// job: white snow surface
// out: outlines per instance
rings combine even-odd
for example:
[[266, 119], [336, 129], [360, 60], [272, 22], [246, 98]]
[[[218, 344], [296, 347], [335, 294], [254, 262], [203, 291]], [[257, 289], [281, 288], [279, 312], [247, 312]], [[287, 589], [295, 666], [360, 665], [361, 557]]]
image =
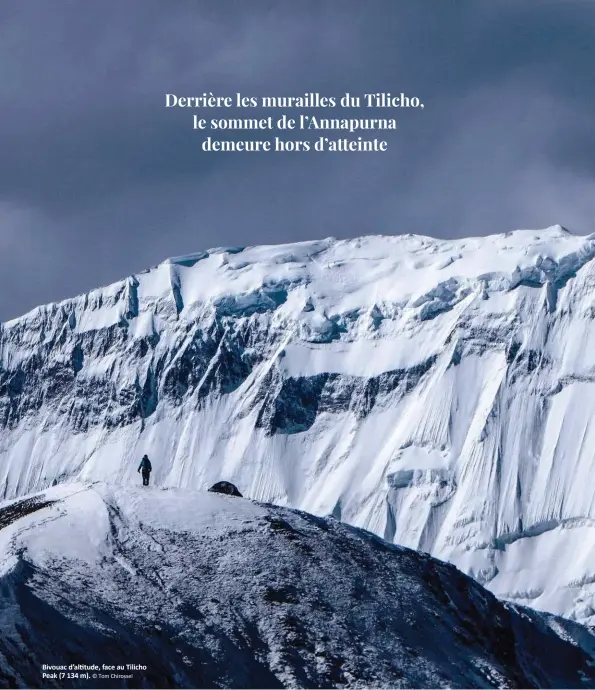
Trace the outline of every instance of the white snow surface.
[[0, 681], [8, 687], [38, 687], [41, 664], [145, 664], [148, 672], [135, 673], [134, 682], [45, 680], [44, 687], [305, 687], [594, 687], [593, 638], [583, 626], [501, 602], [454, 567], [413, 551], [389, 545], [369, 533], [349, 527], [331, 518], [323, 519], [288, 509], [195, 490], [113, 486], [98, 482], [63, 485], [34, 496], [0, 505]]
[[137, 465], [143, 453], [150, 454], [157, 486], [204, 489], [222, 478], [234, 482], [244, 495], [342, 519], [399, 544], [425, 551], [457, 565], [499, 596], [595, 626], [595, 315], [595, 236], [575, 236], [556, 225], [543, 231], [522, 230], [495, 236], [446, 241], [411, 235], [307, 242], [265, 247], [223, 248], [172, 259], [148, 271], [65, 302], [43, 306], [0, 327], [0, 484], [7, 499], [47, 488], [54, 481], [111, 481], [127, 486], [138, 482]]

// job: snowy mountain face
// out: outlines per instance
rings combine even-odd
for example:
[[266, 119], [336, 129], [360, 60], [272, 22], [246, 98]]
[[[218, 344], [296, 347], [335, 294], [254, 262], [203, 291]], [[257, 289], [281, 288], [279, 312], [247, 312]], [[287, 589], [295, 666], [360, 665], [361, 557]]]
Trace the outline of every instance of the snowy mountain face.
[[[332, 518], [321, 518], [243, 499], [189, 490], [112, 486], [98, 483], [61, 486], [0, 508], [0, 629], [0, 686], [5, 687], [437, 687], [595, 687], [593, 661], [577, 642], [583, 627], [504, 603], [452, 566], [413, 551], [389, 545], [371, 534], [347, 526]], [[82, 664], [147, 666], [126, 679], [40, 679], [42, 665]]]
[[413, 236], [367, 238], [241, 249], [220, 249], [167, 261], [156, 268], [78, 298], [42, 307], [0, 327], [0, 485], [7, 500], [67, 480], [137, 483], [139, 457], [148, 452], [158, 486], [204, 489], [222, 478], [234, 482], [245, 497], [292, 506], [366, 528], [393, 543], [416, 548], [453, 563], [501, 597], [595, 625], [595, 347], [595, 237], [576, 237], [559, 227], [451, 242]]

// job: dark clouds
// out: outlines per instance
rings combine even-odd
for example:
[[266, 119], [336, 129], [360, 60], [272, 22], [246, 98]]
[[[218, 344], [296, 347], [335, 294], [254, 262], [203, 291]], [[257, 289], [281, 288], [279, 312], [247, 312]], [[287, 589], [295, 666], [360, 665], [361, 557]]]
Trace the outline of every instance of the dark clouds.
[[[577, 232], [593, 232], [595, 155], [593, 67], [595, 52], [595, 2], [575, 0], [520, 2], [509, 0], [474, 0], [451, 3], [440, 0], [300, 0], [92, 1], [2, 0], [0, 12], [0, 318], [10, 318], [41, 302], [60, 299], [143, 269], [173, 255], [220, 245], [237, 245], [372, 233], [414, 232], [445, 237], [501, 232], [518, 227], [541, 227], [559, 222]], [[396, 111], [401, 130], [386, 135], [390, 150], [381, 154], [202, 154], [199, 136], [190, 129], [192, 110], [164, 108], [165, 92], [196, 96], [205, 90], [224, 95], [299, 95], [313, 90], [328, 95], [385, 91], [420, 95], [426, 106], [423, 112]]]

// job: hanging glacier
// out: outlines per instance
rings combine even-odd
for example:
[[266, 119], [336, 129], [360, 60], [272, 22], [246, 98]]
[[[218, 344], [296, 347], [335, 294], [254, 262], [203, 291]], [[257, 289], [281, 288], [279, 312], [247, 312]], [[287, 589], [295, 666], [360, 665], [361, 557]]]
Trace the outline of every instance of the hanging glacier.
[[412, 235], [367, 237], [248, 248], [220, 248], [167, 260], [155, 268], [79, 297], [40, 307], [0, 326], [0, 496], [9, 500], [65, 481], [99, 481], [124, 485], [136, 483], [139, 457], [150, 454], [157, 486], [202, 489], [223, 478], [236, 484], [245, 496], [335, 517], [397, 543], [454, 563], [500, 597], [595, 625], [595, 261], [595, 236], [576, 236], [556, 225], [543, 231], [522, 230], [495, 236], [446, 241]]

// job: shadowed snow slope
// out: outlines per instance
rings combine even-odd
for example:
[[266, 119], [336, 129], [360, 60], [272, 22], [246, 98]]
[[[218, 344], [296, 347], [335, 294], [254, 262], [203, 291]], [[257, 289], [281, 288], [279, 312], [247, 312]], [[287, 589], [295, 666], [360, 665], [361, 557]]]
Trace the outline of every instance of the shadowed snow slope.
[[449, 242], [414, 236], [359, 238], [251, 248], [223, 248], [172, 259], [149, 271], [65, 302], [48, 305], [0, 326], [0, 496], [7, 499], [46, 489], [55, 480], [138, 482], [137, 464], [145, 451], [152, 460], [158, 486], [206, 489], [221, 478], [233, 482], [243, 495], [336, 517], [396, 542], [453, 562], [499, 596], [595, 625], [595, 330], [595, 236], [577, 237], [558, 227]]
[[3, 687], [100, 687], [101, 681], [40, 680], [41, 664], [143, 664], [149, 668], [133, 681], [105, 681], [104, 687], [221, 687], [334, 687], [343, 685], [369, 687], [595, 687], [595, 673], [585, 652], [571, 638], [589, 634], [584, 628], [557, 619], [503, 603], [454, 567], [410, 550], [390, 545], [371, 534], [336, 521], [244, 499], [183, 489], [123, 488], [98, 483], [60, 486], [23, 501], [0, 506], [0, 668]]

